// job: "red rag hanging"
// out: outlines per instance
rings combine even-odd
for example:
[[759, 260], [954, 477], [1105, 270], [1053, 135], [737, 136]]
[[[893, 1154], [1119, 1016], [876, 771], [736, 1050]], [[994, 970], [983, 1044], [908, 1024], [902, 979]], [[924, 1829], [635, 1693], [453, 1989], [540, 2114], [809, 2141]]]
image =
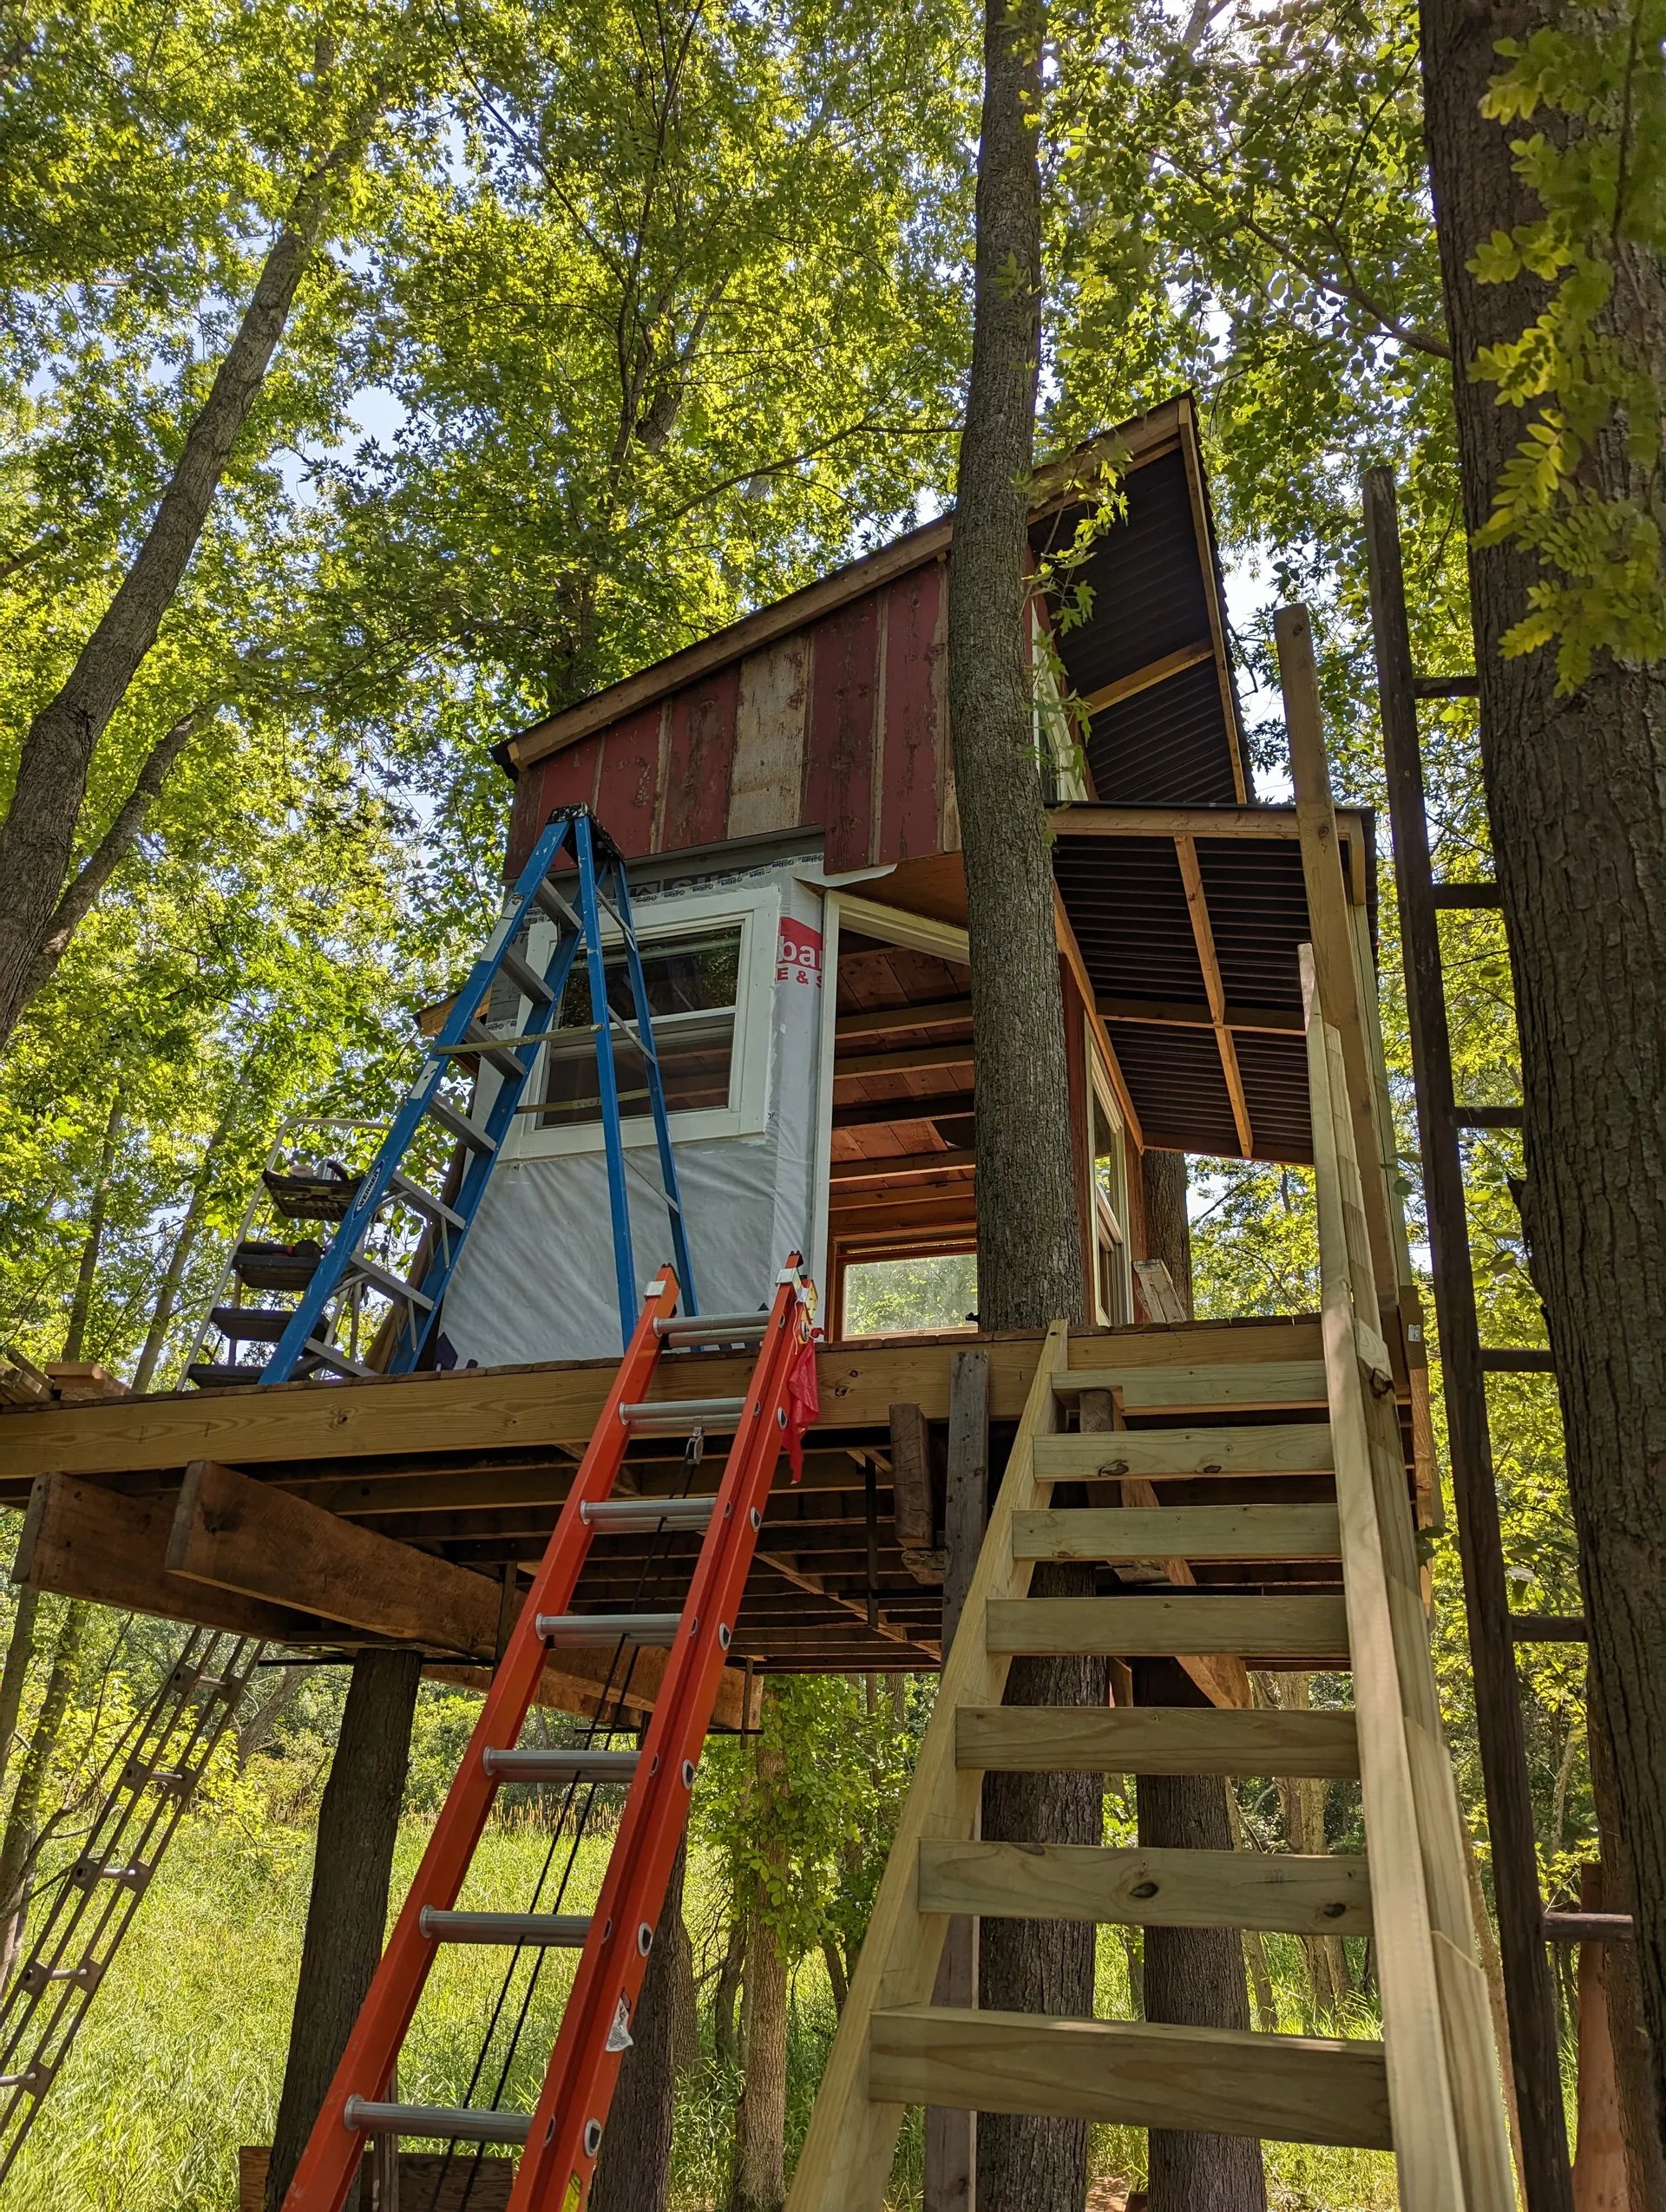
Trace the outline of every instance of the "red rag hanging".
[[819, 1392], [816, 1365], [816, 1346], [825, 1332], [818, 1329], [811, 1332], [799, 1349], [787, 1383], [787, 1426], [786, 1446], [794, 1485], [802, 1482], [804, 1433], [820, 1416]]

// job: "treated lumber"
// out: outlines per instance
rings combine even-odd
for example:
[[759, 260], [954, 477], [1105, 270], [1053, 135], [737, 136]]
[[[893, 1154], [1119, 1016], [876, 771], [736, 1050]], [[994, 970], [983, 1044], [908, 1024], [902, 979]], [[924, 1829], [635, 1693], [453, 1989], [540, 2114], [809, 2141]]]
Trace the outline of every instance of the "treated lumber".
[[972, 1001], [965, 996], [953, 999], [908, 1005], [873, 1008], [837, 1015], [835, 1026], [836, 1044], [852, 1038], [909, 1029], [948, 1026], [971, 1022]]
[[1392, 2148], [1382, 2046], [1374, 2041], [1276, 2036], [1223, 2030], [934, 2007], [921, 2004], [875, 2013], [869, 2092], [878, 2102], [904, 2104], [929, 2101], [1141, 2127], [1250, 2135], [1264, 2138], [1380, 2149]]
[[1205, 1407], [1253, 1407], [1260, 1409], [1322, 1405], [1327, 1402], [1322, 1361], [1295, 1360], [1227, 1366], [1177, 1365], [1171, 1367], [1112, 1366], [1076, 1369], [1059, 1382], [1065, 1393], [1088, 1389], [1106, 1389], [1117, 1392], [1126, 1413], [1180, 1411]]
[[215, 1461], [195, 1461], [187, 1469], [174, 1514], [166, 1562], [171, 1574], [272, 1602], [305, 1592], [306, 1609], [352, 1626], [483, 1662], [495, 1658], [501, 1591], [489, 1578], [355, 1524]]
[[128, 1497], [63, 1473], [38, 1476], [31, 1494], [12, 1576], [16, 1583], [115, 1607], [277, 1641], [316, 1641], [329, 1628], [311, 1611], [201, 1586], [169, 1572], [167, 1561], [174, 1509], [173, 1495]]
[[1083, 697], [1079, 704], [1091, 715], [1096, 715], [1213, 658], [1216, 649], [1212, 638], [1204, 638], [1151, 661]]
[[929, 1427], [920, 1405], [900, 1401], [889, 1408], [895, 1541], [905, 1551], [930, 1549], [935, 1535], [932, 1486]]
[[1195, 1428], [1054, 1435], [1038, 1440], [1036, 1469], [1038, 1481], [1091, 1480], [1107, 1476], [1152, 1478], [1328, 1471], [1334, 1463], [1329, 1433], [1323, 1422], [1224, 1428]]
[[830, 1182], [841, 1191], [866, 1183], [883, 1183], [897, 1178], [916, 1178], [944, 1171], [961, 1172], [975, 1168], [976, 1154], [972, 1148], [954, 1148], [931, 1152], [883, 1157], [866, 1157], [833, 1162], [830, 1173]]
[[1056, 1598], [992, 1601], [988, 1610], [986, 1635], [990, 1650], [1012, 1655], [1114, 1654], [1120, 1657], [1179, 1656], [1184, 1653], [1230, 1653], [1245, 1657], [1295, 1656], [1347, 1663], [1347, 1614], [1342, 1597], [1322, 1594], [1240, 1596], [1187, 1594], [1095, 1598]]
[[982, 1771], [1103, 1770], [1109, 1773], [1201, 1774], [1354, 1778], [1360, 1771], [1354, 1715], [1347, 1710], [1280, 1711], [1272, 1709], [1136, 1708], [1085, 1709], [967, 1706], [956, 1715], [956, 1759], [962, 1767]]
[[1225, 994], [1194, 837], [1179, 835], [1174, 841], [1196, 949], [1205, 987], [1210, 1019], [1241, 1150], [1246, 1157], [1253, 1157], [1256, 1148], [1245, 1090], [1232, 1037], [1226, 1018]]
[[863, 1054], [841, 1055], [836, 1058], [832, 1073], [835, 1082], [973, 1066], [973, 1050], [969, 1038]]
[[1340, 1559], [1340, 1530], [1337, 1512], [1330, 1507], [1228, 1505], [1221, 1507], [1086, 1508], [1026, 1512], [1013, 1516], [1014, 1555], [1036, 1560], [1134, 1561], [1171, 1554], [1185, 1561], [1288, 1561]]
[[1058, 1918], [1112, 1924], [1180, 1927], [1239, 1927], [1275, 1932], [1365, 1934], [1372, 1926], [1367, 1862], [1361, 1855], [999, 1842], [937, 1839], [921, 1843], [918, 1900], [922, 1912], [963, 1913], [1013, 1918]]

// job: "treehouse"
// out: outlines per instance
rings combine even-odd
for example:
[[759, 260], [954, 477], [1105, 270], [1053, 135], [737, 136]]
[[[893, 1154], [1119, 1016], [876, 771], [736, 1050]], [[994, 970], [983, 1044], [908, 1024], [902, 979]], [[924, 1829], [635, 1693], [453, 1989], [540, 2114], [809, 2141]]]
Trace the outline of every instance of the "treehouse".
[[[1121, 506], [1072, 573], [1086, 611], [1052, 636], [1035, 601], [1036, 761], [1048, 788], [1086, 1324], [1038, 1332], [852, 1335], [843, 1312], [852, 1269], [975, 1247], [978, 1202], [966, 896], [945, 691], [947, 517], [508, 739], [512, 911], [431, 1048], [476, 1071], [476, 1107], [443, 1109], [462, 1164], [428, 1207], [431, 1297], [401, 1293], [428, 1350], [412, 1372], [310, 1341], [291, 1381], [228, 1364], [198, 1390], [0, 1411], [0, 1502], [28, 1508], [17, 1578], [237, 1639], [343, 1654], [416, 1646], [430, 1676], [488, 1689], [480, 1730], [443, 1816], [444, 1871], [419, 1876], [288, 2201], [296, 2212], [333, 2212], [374, 2135], [526, 2143], [515, 2209], [583, 2202], [665, 1880], [705, 1731], [751, 1725], [771, 1674], [943, 1670], [937, 1707], [794, 2187], [793, 2212], [876, 2208], [902, 2107], [984, 2108], [1395, 2149], [1404, 2205], [1481, 2211], [1512, 2202], [1490, 2030], [1428, 1652], [1413, 1535], [1432, 1489], [1422, 1332], [1397, 1201], [1374, 977], [1372, 822], [1332, 803], [1305, 614], [1278, 618], [1294, 802], [1254, 801], [1191, 402], [1180, 397], [1114, 434]], [[1383, 2043], [989, 2013], [930, 2003], [948, 1915], [1037, 1915], [1377, 1934], [1386, 2020]], [[981, 1774], [1020, 1768], [1361, 1777], [1372, 1857], [1231, 1865], [1229, 1851], [1086, 1851], [1072, 1860], [977, 1842]], [[573, 2007], [538, 2117], [397, 2106], [384, 2090], [435, 1940], [580, 1944]], [[1323, 1312], [1194, 1323], [1158, 1260], [1141, 1162], [1156, 1151], [1312, 1164], [1316, 1181]], [[499, 1771], [633, 1776], [602, 1915], [481, 1927], [451, 1908]], [[595, 919], [611, 1015], [574, 1001], [549, 948], [574, 909], [545, 825], [574, 807], [605, 829], [622, 859], [701, 1319], [690, 1319], [669, 1277], [653, 1090], [617, 906]], [[1000, 1703], [1013, 1656], [1090, 1652], [1112, 1661], [1108, 1708], [1008, 1711]], [[1092, 449], [1037, 479], [1030, 536], [1038, 568], [1077, 536], [1096, 499]], [[610, 1126], [649, 1201], [633, 1217], [641, 1299], [623, 1352], [612, 1276]], [[534, 1698], [611, 1729], [648, 1726], [640, 1751], [514, 1749]], [[1352, 1669], [1353, 1710], [1255, 1707], [1248, 1667], [1295, 1676]], [[1092, 1595], [1030, 1596], [1038, 1561], [1086, 1567]], [[616, 1123], [594, 1047], [598, 1026], [618, 1027]], [[640, 1955], [612, 1981], [613, 1926], [638, 1926]], [[1060, 690], [1084, 704], [1086, 742], [1072, 743]]]

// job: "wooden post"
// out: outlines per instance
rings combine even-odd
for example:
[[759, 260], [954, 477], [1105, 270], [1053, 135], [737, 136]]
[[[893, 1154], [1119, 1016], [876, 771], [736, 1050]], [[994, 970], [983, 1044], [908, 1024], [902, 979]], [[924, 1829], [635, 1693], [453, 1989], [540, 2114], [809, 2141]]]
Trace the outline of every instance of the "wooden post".
[[[1601, 1940], [1580, 1945], [1577, 1974], [1577, 2139], [1572, 2173], [1575, 2212], [1633, 2212], [1621, 2128], [1616, 2056], [1607, 2001], [1607, 1946]], [[1581, 1912], [1599, 1913], [1604, 1909], [1602, 1867], [1590, 1862], [1581, 1868], [1579, 1902]]]
[[1374, 1285], [1380, 1306], [1397, 1306], [1399, 1282], [1384, 1162], [1392, 1144], [1392, 1132], [1376, 1127], [1373, 1073], [1355, 971], [1348, 898], [1341, 871], [1309, 613], [1297, 605], [1276, 611], [1275, 630], [1289, 738], [1315, 965], [1321, 1011], [1341, 1038], [1349, 1110], [1361, 1168]]
[[[987, 1510], [989, 1371], [987, 1352], [980, 1349], [956, 1352], [951, 1365], [945, 1519], [945, 1550], [941, 1651], [946, 1664], [982, 1542]], [[925, 2115], [923, 2212], [975, 2212], [976, 2115], [971, 2111], [928, 2106]], [[937, 2005], [969, 2007], [977, 2004], [978, 1922], [967, 1915], [950, 1919], [933, 1999]]]

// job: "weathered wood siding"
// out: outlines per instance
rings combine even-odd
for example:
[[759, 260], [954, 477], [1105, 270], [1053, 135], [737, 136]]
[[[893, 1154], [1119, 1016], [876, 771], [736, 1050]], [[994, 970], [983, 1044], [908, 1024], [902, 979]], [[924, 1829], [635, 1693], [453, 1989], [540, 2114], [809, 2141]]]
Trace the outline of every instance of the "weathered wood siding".
[[587, 801], [630, 858], [807, 827], [824, 832], [826, 867], [836, 872], [954, 848], [959, 843], [948, 756], [943, 662], [945, 595], [941, 561], [933, 559], [793, 633], [698, 679], [666, 699], [599, 730], [524, 770], [515, 790], [509, 857], [510, 872], [521, 864], [539, 827], [554, 807]]

